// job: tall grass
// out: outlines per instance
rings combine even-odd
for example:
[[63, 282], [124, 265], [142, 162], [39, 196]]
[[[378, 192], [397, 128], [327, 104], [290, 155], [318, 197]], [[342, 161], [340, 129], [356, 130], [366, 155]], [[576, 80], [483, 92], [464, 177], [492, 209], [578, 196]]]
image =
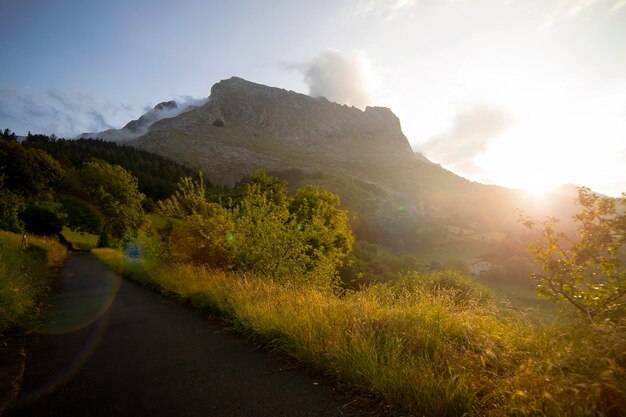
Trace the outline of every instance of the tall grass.
[[356, 391], [379, 399], [397, 415], [458, 416], [616, 416], [624, 414], [626, 347], [624, 328], [592, 329], [560, 324], [539, 324], [526, 320], [514, 311], [503, 311], [489, 297], [461, 280], [458, 286], [450, 276], [413, 276], [396, 286], [378, 285], [339, 296], [320, 289], [279, 283], [267, 278], [211, 270], [197, 266], [152, 264], [125, 258], [121, 253], [111, 250], [95, 250], [97, 255], [120, 272], [188, 300], [196, 307], [218, 312], [230, 320], [236, 328], [321, 370]]
[[66, 248], [55, 240], [48, 238], [28, 237], [29, 244], [27, 248], [21, 248], [22, 236], [14, 233], [0, 231], [0, 333], [11, 327], [22, 324], [27, 319], [38, 313], [42, 298], [48, 290], [53, 277], [54, 267], [58, 265], [66, 254]]

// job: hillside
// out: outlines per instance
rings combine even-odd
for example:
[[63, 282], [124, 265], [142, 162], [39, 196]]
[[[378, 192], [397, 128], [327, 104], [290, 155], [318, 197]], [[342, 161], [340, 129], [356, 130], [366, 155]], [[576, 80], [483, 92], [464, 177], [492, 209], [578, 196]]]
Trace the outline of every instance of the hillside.
[[556, 196], [543, 202], [531, 201], [524, 192], [471, 182], [427, 160], [420, 153], [414, 153], [402, 131], [400, 121], [389, 108], [367, 107], [365, 111], [287, 90], [265, 86], [234, 77], [220, 82], [212, 87], [210, 97], [204, 105], [188, 109], [177, 116], [159, 120], [150, 125], [147, 133], [127, 143], [132, 146], [166, 156], [195, 169], [201, 169], [213, 183], [231, 186], [261, 167], [288, 181], [293, 188], [306, 184], [318, 184], [340, 195], [344, 207], [351, 210], [357, 236], [401, 249], [410, 249], [446, 238], [449, 226], [481, 232], [483, 240], [499, 233], [516, 234], [520, 233], [513, 210], [518, 207], [534, 215], [548, 214], [566, 218], [573, 210], [570, 196]]

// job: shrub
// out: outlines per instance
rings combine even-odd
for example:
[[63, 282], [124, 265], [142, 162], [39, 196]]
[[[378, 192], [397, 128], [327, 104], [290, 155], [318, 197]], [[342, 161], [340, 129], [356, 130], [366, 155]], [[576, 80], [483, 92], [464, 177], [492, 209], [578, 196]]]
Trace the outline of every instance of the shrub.
[[24, 222], [24, 227], [27, 232], [39, 235], [43, 235], [50, 236], [57, 235], [62, 231], [64, 221], [59, 217], [57, 213], [49, 209], [35, 205], [29, 205], [26, 209], [19, 214], [20, 219]]

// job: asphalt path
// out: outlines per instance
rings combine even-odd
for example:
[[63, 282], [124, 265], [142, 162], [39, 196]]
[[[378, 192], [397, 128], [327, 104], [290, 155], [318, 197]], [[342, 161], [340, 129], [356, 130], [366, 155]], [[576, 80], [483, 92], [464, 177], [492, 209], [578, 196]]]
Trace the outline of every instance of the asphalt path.
[[212, 322], [201, 314], [189, 310], [116, 275], [89, 253], [72, 253], [66, 262], [55, 285], [50, 308], [37, 329], [25, 339], [26, 363], [18, 396], [5, 410], [6, 416], [203, 416], [220, 417], [249, 416], [259, 417], [340, 416], [361, 414], [349, 405], [351, 401], [303, 369], [293, 366], [280, 355], [257, 348]]

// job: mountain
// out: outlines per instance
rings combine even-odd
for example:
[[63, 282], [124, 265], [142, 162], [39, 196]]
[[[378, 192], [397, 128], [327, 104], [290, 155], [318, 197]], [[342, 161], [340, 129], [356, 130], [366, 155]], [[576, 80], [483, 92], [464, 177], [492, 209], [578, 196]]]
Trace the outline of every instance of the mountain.
[[531, 200], [521, 191], [471, 182], [431, 162], [422, 155], [414, 153], [402, 131], [400, 122], [390, 109], [379, 107], [368, 107], [364, 110], [278, 88], [270, 87], [233, 77], [215, 84], [207, 101], [201, 106], [190, 108], [175, 116], [154, 121], [148, 114], [119, 130], [136, 134], [147, 127], [147, 131], [127, 143], [132, 146], [166, 156], [195, 169], [201, 170], [213, 182], [230, 187], [261, 167], [288, 181], [291, 187], [312, 184], [320, 185], [340, 195], [343, 206], [350, 211], [354, 229], [360, 237], [407, 250], [446, 238], [451, 226], [472, 232], [477, 240], [502, 239], [502, 232], [509, 236], [520, 232], [513, 209], [520, 208], [532, 215], [570, 216], [572, 210], [571, 197], [560, 196], [539, 203]]
[[274, 170], [293, 168], [319, 169], [355, 173], [365, 166], [389, 168], [413, 163], [415, 159], [408, 141], [402, 132], [398, 118], [387, 108], [369, 107], [364, 111], [351, 107], [277, 88], [269, 87], [234, 77], [215, 84], [206, 104], [174, 118], [159, 121], [150, 128], [148, 133], [133, 142], [133, 146], [156, 152], [166, 152], [171, 157], [201, 167], [214, 182], [230, 185], [259, 168]]
[[172, 100], [159, 103], [152, 109], [143, 115], [138, 119], [128, 122], [125, 126], [120, 129], [109, 129], [104, 131], [91, 133], [83, 133], [75, 138], [78, 139], [97, 138], [110, 141], [118, 142], [122, 142], [134, 139], [146, 133], [153, 124], [161, 119], [174, 117], [185, 111], [191, 110], [194, 106], [180, 106], [176, 101]]

